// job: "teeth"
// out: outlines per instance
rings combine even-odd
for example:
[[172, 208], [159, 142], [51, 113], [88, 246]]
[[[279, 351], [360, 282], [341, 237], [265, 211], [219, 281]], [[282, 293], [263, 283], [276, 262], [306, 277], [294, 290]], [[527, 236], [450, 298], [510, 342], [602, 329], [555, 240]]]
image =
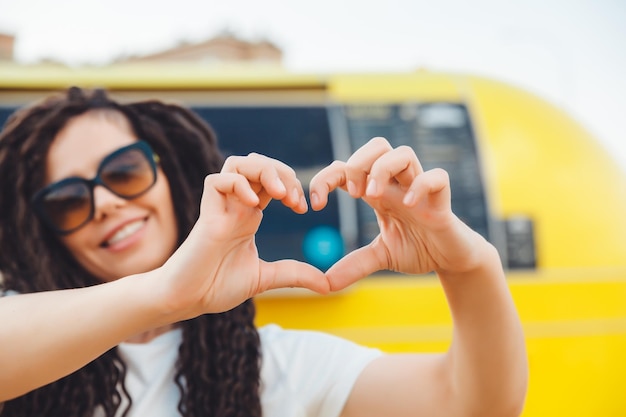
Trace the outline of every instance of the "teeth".
[[123, 239], [129, 236], [134, 233], [142, 227], [144, 223], [144, 220], [139, 220], [128, 224], [116, 232], [105, 244], [108, 246], [114, 244]]

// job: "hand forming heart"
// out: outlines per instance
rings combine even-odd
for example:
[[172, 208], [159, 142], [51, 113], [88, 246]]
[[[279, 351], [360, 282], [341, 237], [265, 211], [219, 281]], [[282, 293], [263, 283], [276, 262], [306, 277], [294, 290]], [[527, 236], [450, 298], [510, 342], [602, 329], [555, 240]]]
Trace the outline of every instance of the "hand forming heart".
[[189, 237], [166, 264], [177, 294], [185, 294], [201, 305], [202, 312], [224, 311], [253, 296], [269, 289], [284, 287], [303, 287], [321, 293], [342, 289], [378, 270], [390, 270], [414, 274], [436, 271], [462, 272], [474, 268], [477, 261], [476, 243], [483, 238], [461, 222], [451, 211], [449, 178], [445, 171], [436, 169], [425, 172], [411, 147], [403, 146], [393, 149], [385, 138], [374, 138], [358, 150], [345, 162], [336, 161], [319, 172], [310, 182], [311, 205], [314, 210], [322, 210], [327, 204], [328, 194], [337, 188], [345, 190], [354, 198], [361, 198], [374, 209], [381, 232], [371, 243], [344, 256], [325, 273], [306, 263], [294, 260], [267, 262], [259, 259], [254, 237], [262, 220], [262, 211], [272, 199], [280, 200], [284, 205], [301, 214], [308, 210], [302, 187], [293, 170], [283, 163], [258, 154], [228, 158], [219, 174], [210, 175], [206, 178], [200, 217]]

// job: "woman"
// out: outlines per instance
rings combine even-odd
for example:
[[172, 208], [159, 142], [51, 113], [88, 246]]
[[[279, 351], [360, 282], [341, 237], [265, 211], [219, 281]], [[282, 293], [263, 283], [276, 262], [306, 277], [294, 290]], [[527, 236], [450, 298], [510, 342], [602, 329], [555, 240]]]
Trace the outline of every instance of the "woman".
[[[349, 254], [324, 273], [307, 264], [291, 260], [268, 263], [259, 259], [253, 239], [269, 200], [277, 199], [297, 213], [308, 211], [304, 192], [292, 169], [278, 161], [256, 154], [222, 160], [212, 131], [200, 118], [182, 107], [154, 101], [123, 104], [111, 100], [104, 92], [73, 88], [13, 114], [0, 135], [0, 266], [7, 296], [0, 298], [0, 402], [5, 402], [2, 415], [127, 416], [133, 415], [232, 416], [413, 416], [517, 416], [521, 410], [527, 385], [527, 366], [522, 332], [495, 249], [451, 213], [448, 177], [441, 169], [424, 172], [411, 148], [393, 148], [382, 138], [373, 139], [345, 162], [336, 162], [319, 172], [310, 183], [312, 209], [323, 210], [329, 193], [339, 187], [374, 207], [382, 232], [370, 245]], [[327, 335], [283, 330], [273, 326], [255, 330], [252, 297], [270, 288], [298, 286], [322, 293], [341, 289], [382, 268], [409, 273], [438, 272], [455, 321], [454, 342], [447, 353], [435, 355], [387, 355]]]

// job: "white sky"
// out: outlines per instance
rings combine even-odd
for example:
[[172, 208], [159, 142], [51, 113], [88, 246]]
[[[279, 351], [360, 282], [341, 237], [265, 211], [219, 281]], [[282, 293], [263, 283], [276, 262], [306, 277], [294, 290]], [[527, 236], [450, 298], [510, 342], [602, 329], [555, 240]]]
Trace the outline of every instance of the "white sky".
[[537, 93], [567, 111], [598, 137], [626, 169], [626, 139], [623, 134], [626, 116], [626, 0], [388, 0], [380, 1], [352, 0], [174, 0], [0, 0], [0, 31], [17, 35], [16, 54], [19, 61], [32, 62], [42, 58], [53, 58], [73, 65], [106, 63], [118, 56], [154, 52], [184, 41], [200, 41], [226, 30], [249, 40], [268, 39], [284, 49], [286, 69], [301, 72], [368, 71], [411, 71], [417, 68], [480, 74], [510, 82]]

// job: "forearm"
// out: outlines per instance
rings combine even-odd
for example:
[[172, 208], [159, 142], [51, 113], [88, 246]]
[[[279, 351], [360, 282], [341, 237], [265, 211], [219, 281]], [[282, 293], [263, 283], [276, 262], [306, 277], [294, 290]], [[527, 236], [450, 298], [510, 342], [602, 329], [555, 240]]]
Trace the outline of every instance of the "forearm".
[[65, 376], [78, 369], [130, 336], [172, 322], [172, 316], [160, 307], [158, 288], [154, 281], [156, 272], [132, 276], [113, 282], [86, 288], [11, 296], [0, 298], [0, 370], [0, 402], [13, 398]]
[[438, 271], [449, 303], [454, 323], [453, 343], [448, 354], [448, 360], [452, 389], [464, 411], [475, 410], [477, 415], [518, 415], [525, 396], [528, 374], [527, 361], [524, 338], [520, 321], [506, 282], [500, 259], [495, 248], [486, 242], [482, 242], [480, 248], [484, 260], [479, 266], [468, 273], [458, 274]]

